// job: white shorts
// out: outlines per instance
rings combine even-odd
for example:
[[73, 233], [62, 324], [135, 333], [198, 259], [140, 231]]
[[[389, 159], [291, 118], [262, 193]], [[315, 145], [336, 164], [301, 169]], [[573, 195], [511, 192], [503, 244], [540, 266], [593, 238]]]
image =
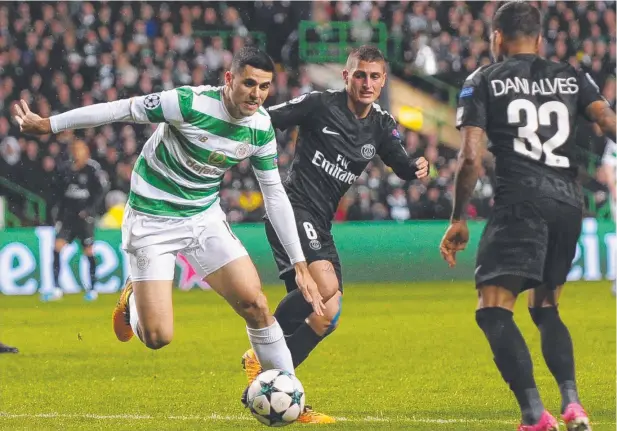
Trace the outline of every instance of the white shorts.
[[135, 281], [152, 280], [174, 280], [176, 255], [181, 252], [193, 267], [200, 278], [205, 277], [232, 261], [248, 254], [241, 242], [232, 232], [226, 220], [225, 214], [217, 203], [204, 212], [189, 218], [171, 218], [144, 214], [126, 206], [122, 226], [122, 246], [129, 256], [131, 279]]

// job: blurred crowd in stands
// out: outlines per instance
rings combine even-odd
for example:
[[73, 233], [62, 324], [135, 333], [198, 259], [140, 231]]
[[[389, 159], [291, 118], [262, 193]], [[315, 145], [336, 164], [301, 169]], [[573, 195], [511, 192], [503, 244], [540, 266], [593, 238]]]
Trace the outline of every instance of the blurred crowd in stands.
[[[81, 106], [188, 85], [222, 84], [222, 72], [229, 67], [233, 53], [246, 44], [257, 44], [265, 47], [279, 66], [267, 107], [315, 89], [298, 56], [298, 22], [311, 19], [326, 27], [330, 21], [350, 21], [354, 37], [370, 39], [371, 23], [385, 22], [389, 33], [388, 53], [393, 72], [446, 101], [443, 87], [429, 85], [417, 75], [431, 75], [458, 89], [469, 72], [490, 61], [487, 44], [490, 21], [497, 5], [493, 2], [366, 2], [254, 2], [131, 2], [63, 2], [45, 3], [7, 2], [0, 4], [0, 176], [44, 198], [51, 210], [54, 200], [49, 181], [59, 163], [68, 157], [67, 144], [74, 139], [73, 132], [39, 138], [20, 135], [10, 116], [10, 103], [21, 98], [29, 102], [34, 112], [47, 116]], [[403, 182], [375, 159], [341, 203], [335, 220], [448, 219], [451, 208], [456, 151], [440, 144], [437, 138], [401, 128], [408, 154], [427, 157], [431, 165], [431, 181]], [[615, 98], [615, 2], [553, 2], [536, 2], [543, 11], [545, 23], [543, 54], [551, 59], [568, 62], [589, 72], [613, 106]], [[122, 205], [128, 192], [132, 166], [154, 126], [118, 124], [75, 133], [90, 145], [92, 158], [98, 161], [109, 177], [111, 192], [101, 213]], [[263, 200], [247, 161], [225, 175], [221, 197], [231, 222], [258, 221], [263, 214]], [[489, 157], [467, 213], [474, 218], [486, 218], [492, 204], [491, 161]], [[280, 151], [279, 164], [283, 177], [294, 156], [295, 130], [278, 133]], [[0, 194], [6, 194], [13, 210], [19, 214], [19, 192], [0, 184]], [[607, 199], [601, 176], [592, 179], [595, 200]], [[601, 153], [602, 149], [590, 144], [591, 152]]]

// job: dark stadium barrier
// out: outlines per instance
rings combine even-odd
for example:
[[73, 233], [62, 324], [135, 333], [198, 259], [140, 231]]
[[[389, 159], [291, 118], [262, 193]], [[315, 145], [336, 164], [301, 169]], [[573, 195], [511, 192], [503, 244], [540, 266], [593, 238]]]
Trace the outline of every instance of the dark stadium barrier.
[[[343, 264], [343, 276], [346, 283], [365, 282], [376, 283], [445, 280], [473, 280], [474, 256], [483, 226], [483, 222], [470, 222], [472, 241], [467, 250], [459, 254], [457, 268], [449, 269], [439, 256], [438, 245], [446, 226], [444, 221], [343, 223], [334, 225], [333, 232]], [[30, 295], [52, 287], [53, 281], [52, 263], [55, 234], [52, 227], [0, 230], [0, 292], [9, 295]], [[590, 218], [584, 221], [583, 230], [570, 276], [570, 280], [591, 280], [614, 279], [617, 254], [617, 240], [614, 223]], [[117, 292], [128, 273], [128, 262], [120, 248], [122, 233], [118, 230], [99, 230], [96, 234], [95, 252], [99, 263], [97, 269], [100, 281], [95, 286], [100, 293]], [[263, 225], [240, 225], [234, 225], [234, 231], [245, 245], [254, 261], [265, 284], [278, 284], [277, 272], [264, 232]], [[61, 255], [62, 264], [60, 278], [61, 287], [68, 293], [80, 291], [81, 279], [88, 279], [88, 261], [81, 255], [77, 243], [65, 247]], [[177, 262], [176, 286], [186, 290], [195, 287], [207, 288], [206, 283], [200, 283], [192, 269], [185, 260], [180, 258]]]

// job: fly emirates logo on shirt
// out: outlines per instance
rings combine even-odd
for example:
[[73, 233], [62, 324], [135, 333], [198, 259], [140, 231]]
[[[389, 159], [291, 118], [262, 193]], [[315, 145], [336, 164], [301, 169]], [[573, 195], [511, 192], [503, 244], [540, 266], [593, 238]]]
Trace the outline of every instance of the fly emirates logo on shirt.
[[336, 163], [328, 161], [320, 151], [316, 151], [312, 161], [313, 164], [323, 169], [326, 173], [344, 183], [353, 184], [359, 177], [347, 169], [349, 162], [343, 155], [337, 155], [337, 161]]

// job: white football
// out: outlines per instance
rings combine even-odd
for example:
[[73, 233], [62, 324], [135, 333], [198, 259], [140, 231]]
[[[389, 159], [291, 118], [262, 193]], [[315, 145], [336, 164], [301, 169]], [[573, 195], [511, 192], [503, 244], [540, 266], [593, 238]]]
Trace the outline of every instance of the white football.
[[300, 381], [293, 375], [285, 371], [277, 369], [272, 369], [263, 372], [255, 379], [248, 389], [247, 397], [248, 407], [255, 418], [260, 422], [268, 426], [275, 427], [280, 427], [288, 425], [296, 421], [304, 410], [305, 402], [305, 396], [304, 389]]

